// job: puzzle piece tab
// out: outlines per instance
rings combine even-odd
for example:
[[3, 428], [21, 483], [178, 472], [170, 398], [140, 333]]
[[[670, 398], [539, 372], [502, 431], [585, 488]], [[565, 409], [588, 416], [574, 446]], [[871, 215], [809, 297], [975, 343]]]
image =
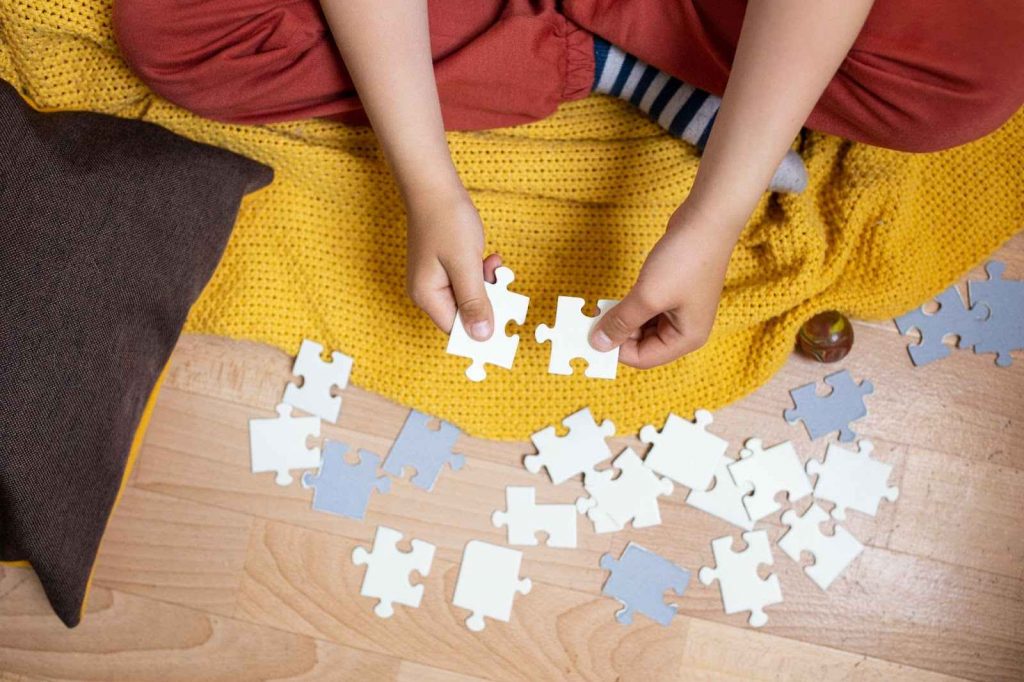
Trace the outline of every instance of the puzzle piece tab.
[[784, 415], [787, 422], [792, 423], [802, 420], [812, 440], [828, 434], [834, 431], [839, 431], [839, 441], [849, 441], [855, 439], [855, 434], [848, 424], [867, 415], [863, 397], [873, 392], [872, 382], [865, 380], [856, 384], [847, 370], [843, 370], [825, 377], [824, 382], [832, 387], [832, 392], [824, 396], [816, 395], [816, 383], [810, 383], [790, 391], [795, 407], [785, 410]]
[[750, 485], [753, 492], [742, 499], [750, 518], [755, 522], [779, 510], [781, 505], [774, 499], [779, 492], [787, 492], [791, 504], [811, 494], [812, 486], [791, 443], [787, 441], [765, 449], [760, 439], [752, 438], [747, 441], [741, 453], [741, 459], [729, 465], [729, 471], [737, 485], [743, 487]]
[[343, 390], [348, 384], [353, 364], [352, 358], [337, 351], [331, 353], [332, 362], [325, 362], [321, 360], [323, 345], [307, 339], [302, 342], [293, 367], [293, 374], [304, 378], [301, 386], [291, 383], [286, 387], [283, 402], [307, 413], [318, 417], [330, 423], [336, 423], [339, 416], [342, 400], [341, 396], [332, 395], [333, 386]]
[[319, 447], [307, 447], [307, 440], [312, 437], [317, 439], [320, 434], [320, 419], [316, 417], [294, 417], [290, 406], [283, 403], [275, 407], [279, 417], [270, 419], [249, 419], [251, 463], [252, 473], [276, 472], [275, 482], [282, 486], [290, 485], [293, 480], [289, 470], [316, 468], [319, 464], [321, 455]]
[[599, 314], [595, 317], [586, 316], [582, 311], [586, 301], [582, 298], [558, 296], [555, 328], [544, 324], [539, 325], [535, 332], [535, 338], [538, 343], [551, 342], [551, 352], [548, 371], [552, 374], [573, 375], [573, 369], [569, 362], [577, 357], [586, 360], [587, 366], [584, 373], [586, 377], [611, 379], [615, 378], [618, 360], [618, 348], [604, 352], [597, 351], [589, 344], [589, 334], [593, 327], [618, 301], [602, 299], [598, 301]]
[[466, 371], [466, 377], [475, 382], [483, 381], [487, 375], [485, 363], [511, 370], [520, 340], [518, 334], [509, 336], [504, 332], [509, 321], [521, 325], [525, 322], [529, 301], [529, 297], [508, 290], [508, 286], [514, 279], [513, 271], [506, 267], [500, 267], [495, 270], [496, 284], [485, 282], [484, 286], [492, 307], [495, 325], [493, 335], [487, 341], [478, 341], [469, 336], [463, 325], [461, 317], [458, 312], [448, 340], [447, 353], [454, 355], [469, 358], [473, 361]]
[[706, 427], [714, 421], [711, 413], [705, 410], [696, 410], [694, 423], [673, 414], [669, 414], [660, 433], [651, 425], [644, 426], [640, 432], [640, 440], [652, 445], [644, 460], [645, 465], [653, 471], [689, 488], [702, 491], [707, 490], [715, 474], [715, 470], [728, 447], [727, 441], [706, 431]]
[[533, 455], [527, 455], [524, 460], [525, 467], [532, 473], [538, 473], [542, 467], [546, 468], [553, 483], [557, 485], [577, 475], [592, 472], [597, 464], [611, 457], [611, 451], [605, 439], [615, 434], [614, 424], [607, 419], [597, 424], [588, 408], [584, 408], [565, 418], [562, 423], [569, 429], [568, 435], [560, 437], [552, 425], [534, 434], [531, 438], [539, 453]]
[[460, 430], [452, 424], [442, 421], [438, 430], [430, 429], [431, 417], [412, 409], [383, 465], [383, 470], [390, 475], [400, 479], [403, 475], [403, 468], [412, 468], [417, 472], [411, 479], [412, 484], [427, 491], [432, 490], [443, 466], [447, 463], [453, 471], [461, 469], [465, 461], [462, 455], [453, 453], [452, 449], [461, 434]]
[[396, 548], [403, 534], [391, 528], [381, 526], [376, 529], [372, 552], [368, 552], [365, 547], [356, 547], [352, 554], [353, 565], [367, 565], [361, 588], [361, 595], [379, 600], [373, 611], [380, 618], [388, 618], [394, 613], [393, 604], [400, 604], [415, 608], [420, 606], [424, 589], [424, 584], [412, 585], [409, 581], [410, 573], [415, 572], [424, 577], [428, 577], [435, 551], [435, 545], [416, 539], [411, 540], [412, 551], [406, 553]]
[[492, 524], [496, 527], [507, 526], [507, 542], [511, 545], [534, 546], [538, 544], [536, 533], [543, 532], [547, 534], [547, 546], [553, 547], [575, 548], [577, 544], [577, 510], [572, 504], [551, 504], [539, 505], [535, 503], [535, 487], [507, 486], [506, 491], [506, 511], [495, 511], [492, 515]]
[[619, 469], [619, 475], [613, 478], [614, 472], [609, 469], [586, 474], [584, 485], [590, 497], [577, 499], [577, 509], [582, 513], [586, 513], [597, 526], [607, 526], [607, 519], [620, 527], [631, 521], [638, 527], [661, 524], [657, 498], [662, 495], [670, 495], [675, 487], [669, 479], [660, 477], [650, 470], [631, 448], [625, 448], [613, 462], [613, 467]]
[[804, 566], [804, 571], [822, 590], [826, 590], [830, 585], [864, 549], [861, 543], [842, 527], [836, 525], [832, 536], [824, 535], [820, 529], [820, 525], [829, 519], [829, 515], [819, 506], [812, 504], [802, 517], [790, 508], [781, 516], [782, 522], [790, 528], [778, 543], [779, 548], [795, 561], [800, 562], [801, 552], [805, 551], [814, 555], [814, 565]]
[[632, 623], [634, 613], [640, 613], [665, 626], [669, 625], [677, 610], [676, 604], [666, 604], [664, 594], [670, 589], [681, 598], [689, 584], [690, 572], [649, 550], [631, 542], [627, 546], [618, 560], [609, 553], [601, 557], [600, 566], [611, 573], [604, 585], [602, 593], [618, 600], [624, 607], [615, 615], [618, 622], [628, 625]]
[[359, 450], [359, 464], [350, 464], [344, 459], [349, 448], [346, 444], [336, 441], [325, 441], [319, 471], [315, 474], [308, 472], [303, 475], [302, 482], [303, 487], [314, 489], [312, 508], [316, 510], [357, 519], [363, 519], [373, 490], [382, 493], [390, 492], [390, 480], [385, 476], [378, 476], [377, 471], [380, 461], [378, 456], [365, 450]]
[[742, 537], [748, 546], [746, 550], [737, 553], [732, 550], [733, 538], [727, 535], [712, 541], [712, 549], [716, 562], [716, 568], [702, 567], [697, 575], [701, 583], [708, 586], [717, 579], [726, 615], [744, 611], [750, 611], [749, 624], [755, 627], [760, 627], [767, 623], [768, 618], [764, 611], [765, 607], [782, 602], [781, 588], [777, 577], [774, 573], [762, 580], [757, 572], [760, 564], [772, 565], [773, 561], [767, 531], [746, 531]]
[[932, 313], [925, 313], [923, 308], [911, 311], [895, 319], [895, 323], [900, 334], [906, 335], [916, 328], [921, 336], [920, 343], [908, 345], [908, 352], [915, 366], [923, 366], [950, 355], [950, 348], [943, 341], [946, 336], [957, 336], [959, 348], [972, 347], [978, 340], [987, 313], [978, 306], [970, 309], [966, 307], [959, 291], [955, 285], [935, 297], [940, 309]]
[[809, 474], [818, 476], [814, 489], [814, 497], [836, 504], [831, 514], [837, 520], [845, 520], [847, 508], [874, 516], [881, 498], [893, 502], [898, 498], [899, 488], [887, 484], [893, 467], [870, 457], [874, 445], [869, 440], [860, 440], [858, 453], [854, 453], [835, 444], [829, 444], [824, 461], [808, 460], [806, 470]]
[[1024, 349], [1024, 281], [1003, 279], [1005, 264], [995, 261], [986, 264], [986, 269], [989, 279], [981, 281], [969, 281], [968, 286], [970, 300], [973, 307], [981, 305], [988, 309], [989, 315], [974, 346], [975, 353], [997, 353], [996, 364], [1004, 367], [1012, 364], [1011, 351]]
[[748, 531], [753, 529], [754, 523], [747, 512], [744, 502], [745, 496], [753, 490], [753, 485], [738, 486], [729, 472], [728, 468], [735, 460], [723, 455], [716, 465], [714, 472], [714, 485], [706, 490], [691, 489], [686, 499], [686, 504], [717, 517], [729, 523]]
[[507, 622], [510, 618], [514, 598], [517, 593], [527, 595], [533, 586], [529, 578], [520, 579], [519, 574], [522, 556], [520, 551], [473, 540], [465, 547], [452, 602], [454, 606], [469, 610], [471, 614], [466, 621], [467, 628], [476, 633], [486, 627], [485, 617]]

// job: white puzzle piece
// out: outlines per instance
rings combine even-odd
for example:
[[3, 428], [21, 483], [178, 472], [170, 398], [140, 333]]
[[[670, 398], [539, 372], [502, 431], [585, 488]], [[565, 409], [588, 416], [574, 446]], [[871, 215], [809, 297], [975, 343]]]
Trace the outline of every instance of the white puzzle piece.
[[302, 342], [293, 367], [293, 374], [304, 378], [301, 387], [292, 382], [286, 387], [283, 402], [307, 413], [318, 417], [330, 423], [337, 423], [342, 401], [341, 396], [332, 395], [332, 391], [335, 386], [340, 390], [347, 387], [353, 364], [352, 358], [337, 351], [331, 353], [332, 362], [325, 362], [321, 360], [323, 345], [307, 339]]
[[506, 511], [495, 511], [492, 515], [492, 524], [496, 527], [507, 526], [507, 542], [511, 545], [534, 546], [538, 544], [536, 533], [543, 532], [547, 534], [547, 546], [552, 547], [575, 548], [577, 544], [577, 510], [572, 504], [554, 504], [538, 505], [535, 501], [535, 487], [507, 486], [506, 491]]
[[551, 426], [535, 433], [531, 438], [538, 451], [535, 455], [525, 456], [524, 463], [526, 469], [532, 473], [538, 473], [542, 467], [546, 468], [553, 483], [557, 485], [577, 475], [592, 472], [597, 464], [611, 457], [611, 451], [605, 439], [614, 435], [615, 431], [614, 423], [606, 419], [597, 425], [588, 407], [584, 408], [565, 418], [562, 423], [570, 432], [565, 436], [558, 436], [555, 428]]
[[467, 627], [474, 632], [482, 631], [486, 626], [485, 617], [507, 622], [510, 618], [514, 598], [517, 593], [527, 594], [533, 586], [529, 578], [520, 579], [519, 573], [523, 552], [475, 540], [468, 542], [465, 548], [452, 602], [454, 606], [468, 610], [472, 613], [466, 620]]
[[251, 463], [252, 473], [276, 472], [275, 482], [282, 486], [290, 485], [293, 480], [289, 470], [312, 469], [319, 467], [321, 455], [320, 447], [307, 447], [308, 438], [318, 438], [320, 434], [320, 419], [316, 417], [292, 417], [292, 407], [282, 403], [275, 407], [279, 417], [270, 419], [249, 419]]
[[[657, 498], [662, 495], [671, 495], [675, 485], [668, 479], [660, 477], [650, 470], [631, 448], [625, 448], [613, 462], [613, 467], [619, 470], [619, 475], [613, 478], [615, 472], [608, 470], [587, 473], [583, 485], [591, 497], [577, 499], [577, 509], [594, 521], [596, 530], [599, 523], [603, 526], [607, 525], [604, 516], [620, 527], [633, 520], [634, 527], [660, 524], [660, 512]], [[641, 525], [636, 525], [637, 516]]]
[[425, 578], [429, 573], [435, 551], [435, 545], [420, 540], [412, 539], [410, 552], [401, 551], [396, 547], [402, 538], [402, 532], [381, 526], [376, 529], [372, 552], [368, 552], [365, 547], [356, 547], [352, 554], [353, 565], [367, 565], [361, 589], [361, 595], [379, 600], [373, 611], [380, 618], [388, 618], [394, 613], [393, 604], [400, 604], [415, 608], [419, 607], [424, 589], [424, 584], [412, 585], [409, 581], [411, 572], [416, 572]]
[[619, 301], [602, 299], [598, 301], [599, 314], [595, 317], [586, 316], [582, 311], [586, 301], [582, 298], [558, 296], [555, 328], [544, 324], [539, 325], [535, 332], [535, 338], [538, 343], [551, 342], [551, 352], [548, 371], [552, 374], [573, 375], [573, 369], [569, 362], [577, 357], [586, 360], [587, 366], [584, 373], [587, 377], [596, 378], [615, 379], [618, 360], [618, 348], [604, 352], [597, 351], [589, 344], [589, 335], [594, 325]]
[[746, 531], [742, 536], [748, 547], [742, 552], [732, 551], [733, 537], [726, 536], [713, 540], [712, 549], [716, 563], [716, 568], [702, 567], [698, 575], [701, 584], [709, 585], [717, 579], [726, 615], [750, 610], [749, 625], [760, 627], [767, 623], [768, 618], [764, 611], [764, 607], [782, 602], [781, 588], [777, 576], [773, 573], [763, 580], [758, 574], [759, 564], [773, 565], [773, 561], [767, 531]]
[[811, 494], [812, 487], [792, 443], [786, 441], [767, 449], [763, 448], [762, 440], [753, 437], [746, 442], [740, 460], [729, 465], [729, 471], [738, 486], [750, 484], [754, 491], [743, 500], [750, 518], [755, 522], [781, 509], [775, 498], [778, 492], [787, 491], [791, 504]]
[[461, 316], [457, 313], [448, 341], [447, 352], [453, 355], [469, 358], [473, 361], [466, 371], [466, 377], [475, 382], [483, 381], [487, 375], [485, 363], [508, 369], [512, 368], [519, 342], [519, 334], [507, 335], [505, 331], [507, 324], [512, 321], [519, 325], [524, 324], [529, 303], [529, 297], [508, 290], [508, 286], [514, 279], [514, 273], [508, 267], [500, 267], [495, 270], [496, 284], [485, 282], [485, 290], [492, 306], [494, 319], [494, 332], [487, 341], [478, 341], [469, 336], [462, 323]]
[[748, 531], [753, 529], [754, 524], [747, 512], [743, 501], [745, 496], [752, 491], [752, 485], [738, 486], [727, 469], [735, 460], [723, 455], [715, 466], [713, 487], [705, 490], [692, 489], [686, 499], [686, 504]]
[[846, 509], [852, 509], [875, 517], [880, 500], [885, 499], [892, 502], [898, 498], [899, 488], [887, 484], [893, 467], [870, 457], [874, 445], [866, 439], [858, 442], [859, 452], [854, 453], [834, 443], [829, 443], [824, 461], [811, 460], [807, 462], [806, 469], [809, 474], [818, 476], [814, 489], [814, 497], [836, 504], [831, 515], [838, 520], [846, 520]]
[[845, 529], [837, 525], [833, 536], [824, 535], [820, 529], [820, 525], [831, 517], [819, 506], [813, 503], [801, 518], [792, 508], [782, 514], [782, 522], [790, 528], [778, 542], [779, 548], [795, 561], [800, 562], [801, 552], [810, 552], [814, 557], [814, 565], [804, 566], [804, 571], [822, 590], [826, 590], [830, 585], [863, 550], [864, 546]]
[[651, 425], [644, 426], [640, 432], [640, 440], [652, 445], [644, 460], [646, 466], [661, 475], [666, 476], [679, 484], [692, 489], [704, 491], [708, 488], [718, 465], [728, 446], [727, 441], [706, 431], [706, 427], [714, 421], [711, 413], [705, 410], [696, 410], [694, 423], [673, 414], [669, 414], [660, 432]]

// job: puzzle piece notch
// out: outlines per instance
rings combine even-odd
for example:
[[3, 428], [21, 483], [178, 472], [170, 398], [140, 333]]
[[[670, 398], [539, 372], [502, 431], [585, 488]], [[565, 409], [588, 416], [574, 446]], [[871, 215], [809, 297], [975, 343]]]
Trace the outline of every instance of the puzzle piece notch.
[[727, 441], [705, 430], [713, 421], [713, 415], [705, 410], [696, 410], [694, 423], [673, 413], [669, 414], [661, 431], [656, 430], [653, 425], [645, 425], [640, 432], [640, 440], [652, 445], [644, 460], [647, 467], [685, 487], [702, 491], [707, 490], [715, 474], [715, 470], [728, 447]]
[[829, 395], [819, 396], [816, 390], [816, 383], [810, 383], [790, 391], [795, 407], [785, 410], [784, 415], [787, 422], [793, 423], [801, 419], [812, 440], [839, 430], [839, 441], [851, 441], [857, 436], [850, 427], [850, 423], [865, 416], [867, 412], [863, 397], [874, 392], [873, 384], [867, 380], [855, 383], [847, 369], [825, 376], [824, 382], [833, 388]]
[[617, 478], [611, 470], [598, 471], [587, 474], [583, 484], [590, 497], [577, 499], [577, 510], [586, 514], [596, 526], [608, 527], [608, 519], [621, 528], [631, 520], [637, 528], [660, 524], [661, 520], [657, 497], [672, 494], [675, 485], [669, 479], [660, 477], [644, 465], [643, 461], [632, 449], [627, 446], [613, 462], [613, 467], [619, 470]]
[[301, 386], [290, 382], [285, 389], [283, 402], [307, 413], [318, 417], [330, 423], [337, 423], [342, 401], [341, 395], [332, 395], [335, 385], [340, 390], [347, 387], [353, 364], [351, 357], [337, 351], [331, 353], [332, 362], [324, 362], [321, 358], [324, 349], [322, 345], [307, 339], [302, 341], [299, 351], [293, 366], [293, 374], [304, 378]]
[[509, 622], [515, 594], [528, 594], [533, 586], [529, 578], [520, 579], [519, 574], [523, 552], [472, 539], [465, 547], [452, 601], [453, 605], [470, 611], [471, 615], [466, 620], [466, 625], [471, 631], [478, 632], [486, 628], [485, 616], [505, 622]]
[[496, 527], [507, 526], [507, 543], [512, 545], [537, 546], [536, 532], [543, 532], [547, 534], [547, 546], [552, 547], [573, 548], [577, 546], [577, 510], [572, 504], [552, 504], [538, 505], [535, 501], [535, 487], [509, 486], [506, 489], [506, 511], [495, 511], [492, 515], [492, 524]]
[[926, 313], [923, 308], [911, 311], [895, 319], [896, 326], [901, 335], [906, 335], [916, 328], [921, 336], [919, 343], [908, 345], [908, 352], [915, 366], [923, 366], [950, 355], [950, 347], [944, 343], [944, 338], [951, 335], [958, 336], [957, 347], [968, 348], [977, 343], [987, 315], [986, 311], [979, 306], [967, 308], [959, 291], [955, 285], [935, 297], [939, 307], [934, 313]]
[[610, 554], [604, 554], [600, 560], [600, 566], [610, 574], [602, 589], [602, 593], [619, 601], [624, 607], [616, 613], [616, 621], [629, 626], [632, 622], [634, 613], [640, 613], [665, 626], [669, 625], [678, 608], [676, 604], [666, 604], [664, 594], [671, 589], [677, 596], [682, 597], [689, 583], [690, 572], [640, 545], [630, 542], [617, 560]]
[[542, 467], [546, 469], [552, 482], [557, 485], [577, 475], [594, 471], [596, 465], [612, 456], [612, 452], [605, 439], [615, 435], [615, 425], [605, 418], [599, 425], [594, 419], [588, 407], [584, 408], [565, 418], [561, 423], [570, 430], [566, 436], [558, 436], [555, 427], [551, 426], [535, 433], [531, 438], [539, 453], [524, 457], [524, 466], [532, 473], [538, 473]]
[[982, 305], [989, 310], [989, 315], [974, 346], [974, 353], [997, 353], [996, 364], [1004, 368], [1012, 364], [1011, 351], [1024, 349], [1024, 281], [1004, 279], [1005, 264], [997, 261], [990, 261], [986, 266], [987, 280], [968, 282], [969, 296], [972, 306]]
[[383, 470], [391, 476], [402, 478], [404, 468], [413, 468], [416, 473], [411, 479], [412, 484], [428, 492], [432, 490], [443, 466], [447, 463], [454, 472], [461, 469], [465, 462], [465, 457], [452, 451], [461, 433], [459, 429], [450, 423], [441, 421], [438, 430], [431, 429], [430, 424], [433, 418], [416, 410], [411, 410], [383, 465]]
[[416, 572], [423, 578], [428, 577], [436, 549], [434, 545], [417, 539], [411, 541], [411, 551], [405, 552], [397, 547], [403, 536], [399, 531], [380, 525], [376, 530], [372, 552], [361, 546], [354, 548], [351, 561], [357, 566], [367, 565], [361, 588], [361, 595], [379, 600], [373, 611], [380, 618], [389, 618], [394, 614], [393, 604], [400, 604], [415, 608], [419, 608], [424, 590], [423, 583], [412, 585], [409, 580], [411, 573]]
[[882, 498], [894, 503], [898, 497], [900, 488], [887, 485], [893, 466], [872, 458], [873, 444], [866, 439], [858, 442], [858, 452], [852, 452], [833, 443], [829, 444], [823, 461], [809, 460], [806, 465], [807, 474], [818, 476], [814, 489], [814, 497], [834, 503], [831, 515], [839, 521], [845, 520], [847, 508], [873, 516], [877, 513], [878, 504]]
[[750, 611], [749, 624], [756, 628], [767, 624], [768, 617], [763, 608], [782, 602], [781, 588], [776, 574], [772, 574], [763, 580], [758, 574], [759, 564], [772, 565], [773, 561], [767, 531], [746, 531], [742, 536], [748, 548], [738, 553], [732, 550], [733, 540], [731, 536], [720, 537], [712, 541], [712, 549], [716, 562], [716, 568], [702, 567], [697, 575], [701, 583], [708, 586], [717, 579], [726, 615], [744, 611]]
[[735, 460], [723, 455], [719, 460], [714, 471], [714, 486], [704, 490], [691, 490], [686, 499], [686, 504], [710, 514], [740, 528], [748, 531], [753, 529], [754, 523], [747, 512], [744, 502], [745, 497], [754, 490], [749, 483], [741, 486], [736, 484], [728, 468]]
[[289, 470], [315, 468], [320, 464], [321, 455], [320, 446], [307, 447], [308, 438], [320, 438], [320, 419], [316, 417], [295, 417], [291, 406], [282, 403], [276, 406], [277, 419], [249, 419], [251, 467], [252, 473], [276, 472], [275, 482], [282, 487], [294, 482]]
[[789, 529], [778, 542], [779, 548], [796, 562], [800, 561], [801, 553], [806, 551], [814, 556], [814, 564], [804, 567], [804, 572], [823, 590], [827, 590], [832, 583], [863, 550], [863, 545], [845, 529], [836, 525], [832, 536], [823, 534], [820, 527], [822, 523], [829, 520], [829, 515], [818, 505], [812, 504], [802, 517], [791, 509], [782, 514], [781, 520]]
[[520, 339], [518, 334], [508, 335], [505, 330], [509, 322], [514, 322], [520, 326], [524, 324], [529, 303], [529, 297], [508, 290], [508, 286], [515, 279], [513, 271], [507, 267], [500, 267], [495, 270], [496, 283], [484, 282], [485, 290], [492, 307], [495, 324], [492, 336], [485, 341], [474, 340], [466, 331], [458, 311], [451, 331], [446, 351], [453, 355], [469, 358], [473, 361], [466, 370], [466, 375], [471, 381], [478, 382], [483, 381], [487, 375], [485, 364], [489, 364], [507, 369], [512, 368]]
[[617, 300], [602, 299], [598, 301], [599, 314], [593, 318], [582, 312], [586, 302], [583, 298], [559, 296], [557, 301], [556, 322], [554, 328], [542, 323], [536, 328], [535, 338], [538, 343], [551, 342], [551, 351], [548, 370], [550, 374], [573, 375], [573, 369], [569, 361], [582, 357], [587, 363], [584, 375], [591, 378], [615, 379], [618, 361], [618, 348], [600, 353], [589, 344], [589, 335], [595, 324], [613, 307], [617, 304]]
[[750, 518], [755, 522], [778, 511], [781, 507], [774, 497], [780, 492], [786, 492], [791, 503], [812, 494], [812, 485], [791, 442], [787, 441], [765, 449], [760, 439], [752, 438], [745, 443], [745, 447], [740, 453], [741, 459], [729, 465], [729, 473], [738, 486], [752, 486], [752, 493], [742, 499]]
[[376, 454], [360, 449], [358, 453], [359, 463], [351, 464], [344, 459], [349, 449], [348, 445], [338, 441], [327, 441], [324, 446], [319, 470], [315, 475], [309, 472], [305, 473], [302, 478], [303, 487], [314, 489], [312, 506], [314, 510], [330, 513], [356, 519], [363, 519], [373, 490], [386, 494], [390, 490], [390, 480], [385, 476], [376, 475], [381, 460]]

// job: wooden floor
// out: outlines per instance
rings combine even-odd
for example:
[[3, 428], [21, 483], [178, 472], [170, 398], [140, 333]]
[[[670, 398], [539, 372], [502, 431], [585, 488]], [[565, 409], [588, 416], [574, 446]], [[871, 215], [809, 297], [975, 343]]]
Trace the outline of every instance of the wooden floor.
[[[769, 624], [760, 630], [749, 628], [743, 615], [725, 616], [716, 588], [693, 581], [670, 628], [639, 618], [630, 628], [615, 623], [618, 602], [601, 597], [600, 555], [636, 540], [692, 570], [712, 562], [710, 541], [735, 529], [684, 504], [680, 493], [662, 504], [663, 526], [598, 537], [582, 518], [579, 550], [527, 549], [523, 572], [535, 585], [531, 594], [517, 598], [511, 624], [492, 622], [478, 635], [462, 626], [466, 613], [449, 604], [462, 548], [469, 539], [504, 540], [488, 520], [508, 484], [538, 485], [540, 502], [571, 501], [580, 493], [571, 483], [556, 488], [520, 466], [529, 445], [463, 439], [468, 464], [460, 473], [445, 472], [431, 495], [398, 481], [389, 495], [376, 495], [363, 524], [312, 511], [307, 489], [275, 486], [270, 475], [249, 474], [247, 419], [270, 415], [289, 376], [290, 359], [276, 349], [213, 338], [185, 337], [177, 349], [133, 478], [102, 545], [87, 619], [70, 632], [51, 614], [35, 577], [24, 569], [0, 569], [0, 680], [373, 680], [570, 679], [1024, 680], [1024, 355], [1009, 369], [995, 368], [991, 357], [962, 352], [927, 368], [913, 369], [892, 324], [860, 324], [854, 353], [840, 365], [876, 383], [868, 417], [856, 429], [875, 442], [879, 458], [892, 463], [902, 495], [873, 518], [854, 514], [846, 526], [868, 546], [861, 558], [824, 594], [779, 550], [774, 551], [785, 602], [769, 609]], [[420, 610], [400, 608], [390, 621], [374, 617], [372, 600], [358, 596], [362, 572], [349, 559], [353, 546], [369, 543], [379, 523], [437, 544], [438, 551]], [[829, 368], [796, 358], [759, 392], [718, 413], [712, 430], [730, 439], [734, 455], [744, 437], [757, 435], [770, 442], [793, 438], [803, 458], [820, 457], [825, 448], [782, 420], [790, 388], [821, 377]], [[325, 428], [325, 436], [385, 454], [407, 411], [363, 390], [348, 390], [340, 426]], [[1024, 277], [1024, 237], [1018, 237], [998, 255], [1009, 264], [1007, 276]], [[775, 520], [766, 527], [776, 540], [782, 531]]]

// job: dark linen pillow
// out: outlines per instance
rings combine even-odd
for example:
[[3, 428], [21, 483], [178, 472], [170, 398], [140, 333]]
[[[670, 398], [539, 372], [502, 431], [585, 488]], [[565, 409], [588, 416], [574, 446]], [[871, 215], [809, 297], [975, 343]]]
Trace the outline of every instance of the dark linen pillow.
[[272, 182], [271, 168], [225, 150], [193, 142], [149, 123], [84, 112], [41, 113], [28, 106], [11, 85], [0, 80], [0, 562], [27, 562], [35, 570], [57, 615], [71, 628], [80, 621], [94, 560], [122, 483], [135, 434], [190, 308], [213, 273], [229, 237], [243, 196]]

